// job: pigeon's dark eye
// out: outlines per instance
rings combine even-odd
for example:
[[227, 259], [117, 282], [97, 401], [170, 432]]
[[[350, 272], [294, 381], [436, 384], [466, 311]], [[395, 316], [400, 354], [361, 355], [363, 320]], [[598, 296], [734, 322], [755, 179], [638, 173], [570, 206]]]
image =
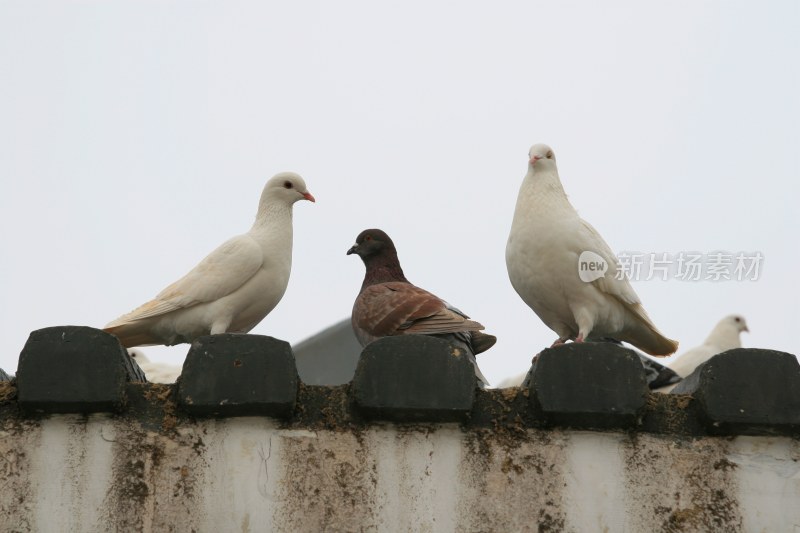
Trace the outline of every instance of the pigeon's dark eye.
[[740, 322], [741, 321], [740, 317], [735, 317], [735, 319], [733, 319], [737, 322]]
[[546, 156], [548, 159], [552, 159], [553, 155], [553, 153], [554, 152], [550, 151], [546, 154]]
[[293, 188], [293, 184], [289, 181], [285, 181], [283, 185], [285, 189], [291, 189]]

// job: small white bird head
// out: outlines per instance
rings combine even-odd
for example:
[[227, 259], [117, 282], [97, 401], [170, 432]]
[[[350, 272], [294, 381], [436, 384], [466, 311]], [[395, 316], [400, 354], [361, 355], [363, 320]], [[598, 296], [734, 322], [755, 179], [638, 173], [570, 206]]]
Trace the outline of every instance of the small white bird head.
[[556, 160], [554, 152], [549, 146], [540, 143], [532, 146], [529, 151], [529, 167], [536, 170], [543, 169], [552, 169], [556, 168]]
[[151, 362], [145, 355], [142, 351], [135, 349], [128, 349], [128, 355], [133, 359], [134, 359], [139, 365]]
[[740, 315], [729, 315], [722, 319], [721, 323], [725, 323], [727, 326], [732, 328], [736, 330], [737, 334], [744, 331], [749, 332], [747, 324], [744, 317]]
[[710, 334], [705, 343], [716, 346], [724, 351], [724, 350], [741, 347], [740, 334], [743, 330], [749, 332], [747, 324], [743, 316], [734, 314], [725, 317], [719, 321]]
[[272, 177], [265, 186], [261, 199], [262, 203], [266, 200], [276, 200], [284, 202], [289, 205], [291, 205], [300, 200], [308, 200], [315, 203], [315, 199], [308, 190], [303, 178], [298, 174], [291, 172], [282, 172]]

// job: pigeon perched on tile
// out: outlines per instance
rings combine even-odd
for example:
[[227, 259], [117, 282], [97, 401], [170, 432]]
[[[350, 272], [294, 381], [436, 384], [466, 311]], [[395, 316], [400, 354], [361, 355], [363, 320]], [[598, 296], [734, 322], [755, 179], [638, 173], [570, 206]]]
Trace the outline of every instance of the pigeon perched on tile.
[[[669, 385], [674, 385], [681, 381], [682, 377], [666, 366], [652, 359], [638, 350], [629, 347], [639, 358], [645, 371], [645, 379], [649, 389], [654, 390]], [[603, 338], [599, 341], [613, 343], [622, 346], [621, 342], [612, 338]]]
[[[649, 388], [652, 390], [669, 385], [674, 385], [681, 381], [682, 378], [668, 367], [661, 364], [645, 355], [637, 350], [633, 350], [639, 358], [645, 371], [645, 380]], [[498, 383], [497, 388], [505, 388], [522, 386], [528, 374], [528, 371], [506, 378]], [[603, 339], [603, 341], [621, 345], [621, 342], [611, 339]]]
[[105, 326], [104, 330], [117, 336], [125, 347], [152, 345], [170, 345], [189, 342], [202, 335], [225, 333], [246, 333], [261, 321], [280, 301], [287, 287], [291, 268], [293, 235], [292, 222], [293, 204], [300, 200], [315, 201], [302, 178], [294, 173], [287, 172], [276, 175], [267, 182], [263, 190], [254, 224], [248, 232], [230, 239], [213, 251], [185, 276], [163, 290], [152, 300]]
[[[694, 372], [696, 368], [707, 361], [715, 355], [732, 349], [741, 347], [740, 333], [744, 331], [750, 332], [743, 316], [734, 314], [725, 317], [718, 322], [702, 345], [695, 347], [680, 355], [668, 363], [668, 367], [681, 378], [685, 378]], [[657, 389], [661, 392], [668, 392], [676, 383], [665, 383], [659, 387], [651, 386], [651, 388]]]
[[[579, 342], [593, 338], [607, 337], [628, 342], [651, 355], [664, 356], [675, 353], [678, 343], [662, 335], [651, 321], [627, 279], [617, 279], [617, 264], [613, 252], [596, 230], [580, 217], [567, 198], [559, 177], [554, 151], [543, 143], [530, 148], [528, 170], [520, 189], [506, 251], [506, 263], [511, 285], [547, 326], [559, 335], [553, 346], [572, 340]], [[591, 263], [593, 269], [581, 275], [579, 262]]]
[[164, 384], [175, 383], [182, 371], [182, 367], [178, 365], [173, 365], [166, 363], [162, 363], [151, 361], [141, 350], [131, 349], [127, 351], [131, 358], [135, 360], [139, 367], [143, 371], [148, 382], [153, 383], [160, 383]]
[[674, 386], [682, 380], [682, 377], [667, 366], [663, 365], [639, 352], [638, 354], [645, 370], [645, 378], [649, 389], [654, 390], [667, 386]]
[[488, 381], [479, 370], [474, 356], [492, 347], [496, 341], [496, 337], [481, 332], [483, 326], [435, 295], [412, 284], [405, 277], [393, 242], [386, 233], [378, 229], [368, 229], [359, 234], [354, 245], [346, 252], [359, 255], [365, 264], [366, 270], [364, 281], [354, 304], [351, 317], [354, 332], [362, 347], [381, 337], [409, 334], [420, 334], [437, 336], [464, 346], [475, 368], [475, 373], [482, 385], [488, 385]]

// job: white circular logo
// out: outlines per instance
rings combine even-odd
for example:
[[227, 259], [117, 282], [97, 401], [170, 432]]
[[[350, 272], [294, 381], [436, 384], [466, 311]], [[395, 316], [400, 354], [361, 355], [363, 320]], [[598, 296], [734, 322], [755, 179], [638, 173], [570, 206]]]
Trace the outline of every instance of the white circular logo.
[[580, 254], [578, 261], [578, 273], [581, 280], [588, 283], [600, 278], [604, 277], [608, 269], [608, 263], [597, 253], [590, 251], [585, 251]]

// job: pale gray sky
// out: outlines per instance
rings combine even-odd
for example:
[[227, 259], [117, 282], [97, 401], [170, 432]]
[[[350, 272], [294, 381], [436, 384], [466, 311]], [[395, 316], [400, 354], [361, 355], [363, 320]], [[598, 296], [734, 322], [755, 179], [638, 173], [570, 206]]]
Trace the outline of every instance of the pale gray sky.
[[[556, 338], [515, 294], [505, 272], [504, 249], [530, 145], [544, 141], [556, 150], [562, 182], [577, 210], [597, 228], [615, 251], [668, 252], [759, 251], [765, 256], [759, 281], [640, 281], [633, 284], [657, 326], [687, 349], [701, 342], [721, 316], [737, 311], [747, 317], [752, 333], [743, 335], [744, 345], [799, 353], [797, 300], [800, 119], [800, 3], [792, 1], [566, 2], [437, 3], [433, 2], [327, 2], [41, 1], [0, 2], [0, 220], [3, 248], [0, 264], [0, 367], [12, 373], [30, 330], [65, 324], [101, 326], [154, 296], [227, 238], [250, 228], [264, 182], [279, 170], [301, 172], [318, 203], [295, 205], [294, 269], [284, 300], [253, 332], [296, 342], [349, 315], [364, 272], [360, 260], [344, 254], [362, 228], [381, 227], [393, 237], [408, 278], [480, 320], [500, 341], [478, 360], [490, 382], [527, 369], [531, 356]], [[181, 363], [189, 346], [145, 350], [151, 359]]]

